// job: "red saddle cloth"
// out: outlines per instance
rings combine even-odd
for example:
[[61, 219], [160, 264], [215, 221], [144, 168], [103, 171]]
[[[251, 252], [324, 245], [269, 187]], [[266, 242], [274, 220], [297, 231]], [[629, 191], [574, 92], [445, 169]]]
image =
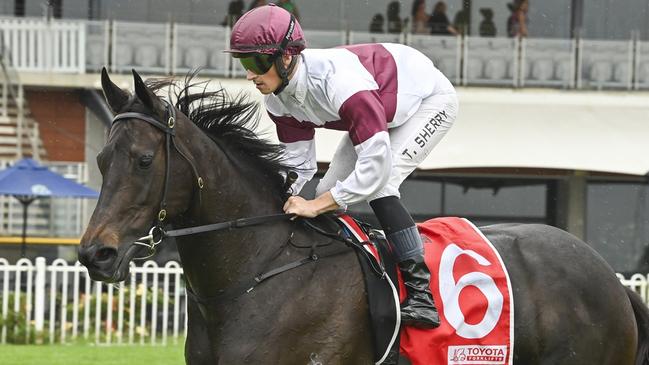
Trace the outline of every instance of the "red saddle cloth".
[[[411, 361], [412, 365], [497, 365], [513, 363], [514, 326], [513, 299], [509, 278], [505, 267], [498, 253], [490, 242], [472, 223], [465, 219], [452, 217], [432, 219], [417, 225], [424, 241], [425, 259], [431, 273], [431, 290], [440, 315], [441, 326], [430, 331], [409, 327], [401, 327], [400, 353]], [[405, 299], [405, 288], [399, 276], [401, 302]]]

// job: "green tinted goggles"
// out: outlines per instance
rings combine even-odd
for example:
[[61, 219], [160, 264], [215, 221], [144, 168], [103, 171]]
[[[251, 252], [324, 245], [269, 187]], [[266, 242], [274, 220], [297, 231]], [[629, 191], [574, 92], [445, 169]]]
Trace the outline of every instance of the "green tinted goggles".
[[263, 54], [257, 54], [247, 57], [240, 57], [239, 59], [243, 67], [247, 70], [252, 72], [257, 75], [263, 75], [269, 71], [273, 64], [273, 55]]

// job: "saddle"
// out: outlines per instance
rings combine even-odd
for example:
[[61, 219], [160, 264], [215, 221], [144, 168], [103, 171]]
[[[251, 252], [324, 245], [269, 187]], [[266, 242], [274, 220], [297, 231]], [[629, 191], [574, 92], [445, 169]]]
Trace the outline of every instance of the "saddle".
[[[318, 218], [305, 221], [310, 227], [320, 233], [342, 240], [349, 246], [355, 249], [364, 277], [372, 328], [372, 337], [375, 364], [395, 365], [400, 363], [399, 347], [400, 331], [400, 317], [398, 274], [397, 262], [385, 236], [382, 231], [372, 228], [369, 224], [359, 221], [352, 217], [344, 214], [330, 214], [318, 216]], [[402, 365], [408, 361], [402, 358]]]

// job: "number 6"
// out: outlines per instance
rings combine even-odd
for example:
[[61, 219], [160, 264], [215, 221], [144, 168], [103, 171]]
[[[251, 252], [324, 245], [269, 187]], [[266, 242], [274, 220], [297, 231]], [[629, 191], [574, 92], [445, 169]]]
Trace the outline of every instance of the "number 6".
[[[459, 336], [469, 339], [481, 338], [491, 332], [496, 325], [502, 312], [503, 302], [503, 295], [498, 289], [492, 277], [482, 272], [472, 272], [464, 275], [455, 283], [453, 272], [455, 262], [460, 255], [468, 255], [477, 261], [482, 266], [492, 265], [489, 261], [474, 251], [470, 250], [463, 250], [455, 244], [450, 244], [442, 254], [439, 272], [439, 282], [440, 292], [443, 303], [444, 315]], [[461, 310], [459, 303], [460, 292], [467, 286], [474, 286], [484, 294], [489, 303], [482, 321], [474, 325], [466, 323], [464, 315]]]

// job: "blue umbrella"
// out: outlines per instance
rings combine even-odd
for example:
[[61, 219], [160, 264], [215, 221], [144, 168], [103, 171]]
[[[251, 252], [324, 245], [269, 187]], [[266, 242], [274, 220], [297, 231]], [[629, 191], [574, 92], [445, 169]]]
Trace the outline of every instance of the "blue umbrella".
[[28, 157], [17, 162], [12, 166], [4, 170], [0, 171], [0, 194], [5, 195], [12, 195], [22, 203], [23, 207], [23, 222], [21, 256], [25, 257], [26, 239], [27, 215], [28, 206], [36, 199], [40, 197], [73, 197], [96, 198], [100, 195], [95, 191], [53, 172]]

